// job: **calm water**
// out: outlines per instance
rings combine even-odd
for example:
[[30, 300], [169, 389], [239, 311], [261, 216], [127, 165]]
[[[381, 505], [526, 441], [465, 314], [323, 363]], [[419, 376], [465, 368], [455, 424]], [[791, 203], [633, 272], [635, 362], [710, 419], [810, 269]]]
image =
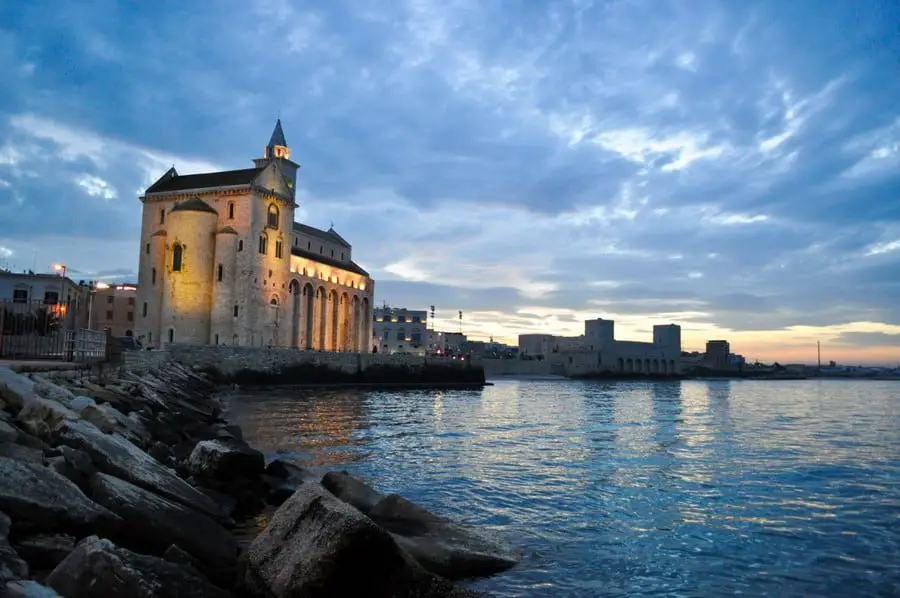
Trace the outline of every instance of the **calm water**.
[[502, 381], [481, 391], [438, 392], [348, 391], [270, 391], [236, 398], [233, 412], [250, 442], [271, 455], [278, 453], [314, 468], [346, 468], [367, 479], [379, 490], [397, 492], [440, 513], [501, 532], [526, 553], [521, 565], [505, 574], [472, 585], [500, 596], [611, 596], [640, 595], [710, 596], [740, 593], [750, 596], [900, 596], [900, 382], [844, 381], [597, 383], [562, 381]]

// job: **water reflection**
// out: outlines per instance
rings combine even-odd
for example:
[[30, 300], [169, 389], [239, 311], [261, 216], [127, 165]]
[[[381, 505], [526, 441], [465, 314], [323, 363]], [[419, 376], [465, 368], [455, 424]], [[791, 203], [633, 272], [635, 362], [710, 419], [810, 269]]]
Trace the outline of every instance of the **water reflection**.
[[406, 392], [290, 392], [238, 397], [233, 410], [248, 439], [269, 454], [279, 453], [309, 466], [351, 469], [385, 491], [397, 491], [440, 512], [511, 535], [527, 554], [522, 564], [506, 574], [474, 584], [499, 596], [692, 595], [887, 595], [900, 593], [900, 529], [897, 524], [900, 490], [900, 384], [869, 382], [761, 382], [729, 381], [650, 383], [503, 381], [482, 391]]

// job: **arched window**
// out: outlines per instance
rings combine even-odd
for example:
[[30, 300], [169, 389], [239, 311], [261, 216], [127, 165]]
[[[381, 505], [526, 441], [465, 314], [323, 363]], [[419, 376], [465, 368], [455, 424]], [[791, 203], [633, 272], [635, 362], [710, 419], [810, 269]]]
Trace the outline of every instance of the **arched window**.
[[183, 246], [180, 244], [174, 244], [173, 251], [172, 272], [179, 272], [182, 270], [183, 262]]
[[267, 235], [263, 234], [259, 238], [259, 254], [267, 254]]
[[268, 227], [278, 228], [279, 216], [279, 211], [276, 205], [272, 204], [268, 208], [267, 223]]
[[229, 202], [227, 207], [228, 219], [234, 219], [234, 202]]
[[270, 301], [270, 305], [276, 306], [278, 305], [278, 301], [277, 298], [273, 297]]

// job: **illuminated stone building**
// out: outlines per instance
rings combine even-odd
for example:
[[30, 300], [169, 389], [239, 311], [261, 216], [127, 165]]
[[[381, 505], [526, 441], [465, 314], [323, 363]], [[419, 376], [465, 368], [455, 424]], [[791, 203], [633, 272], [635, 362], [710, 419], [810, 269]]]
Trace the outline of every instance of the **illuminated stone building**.
[[333, 351], [367, 351], [370, 347], [374, 283], [366, 271], [352, 260], [352, 246], [332, 228], [326, 231], [294, 222], [296, 178], [299, 165], [292, 161], [279, 119], [262, 158], [254, 160], [255, 168], [180, 176], [173, 167], [147, 189], [141, 198], [143, 209], [135, 333], [144, 345], [157, 346], [168, 342], [196, 344], [232, 344], [254, 346], [276, 346]]

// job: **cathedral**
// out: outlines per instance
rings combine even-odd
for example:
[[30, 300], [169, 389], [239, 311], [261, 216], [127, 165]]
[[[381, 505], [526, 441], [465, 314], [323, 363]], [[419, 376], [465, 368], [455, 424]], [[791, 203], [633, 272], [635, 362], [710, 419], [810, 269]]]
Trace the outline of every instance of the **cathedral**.
[[143, 205], [135, 330], [140, 343], [154, 348], [169, 343], [289, 347], [312, 350], [366, 352], [370, 347], [374, 282], [365, 270], [353, 261], [351, 245], [332, 228], [324, 230], [294, 222], [296, 179], [300, 165], [292, 161], [279, 119], [262, 158], [254, 160], [254, 168], [180, 176], [174, 166], [148, 188], [140, 199]]

